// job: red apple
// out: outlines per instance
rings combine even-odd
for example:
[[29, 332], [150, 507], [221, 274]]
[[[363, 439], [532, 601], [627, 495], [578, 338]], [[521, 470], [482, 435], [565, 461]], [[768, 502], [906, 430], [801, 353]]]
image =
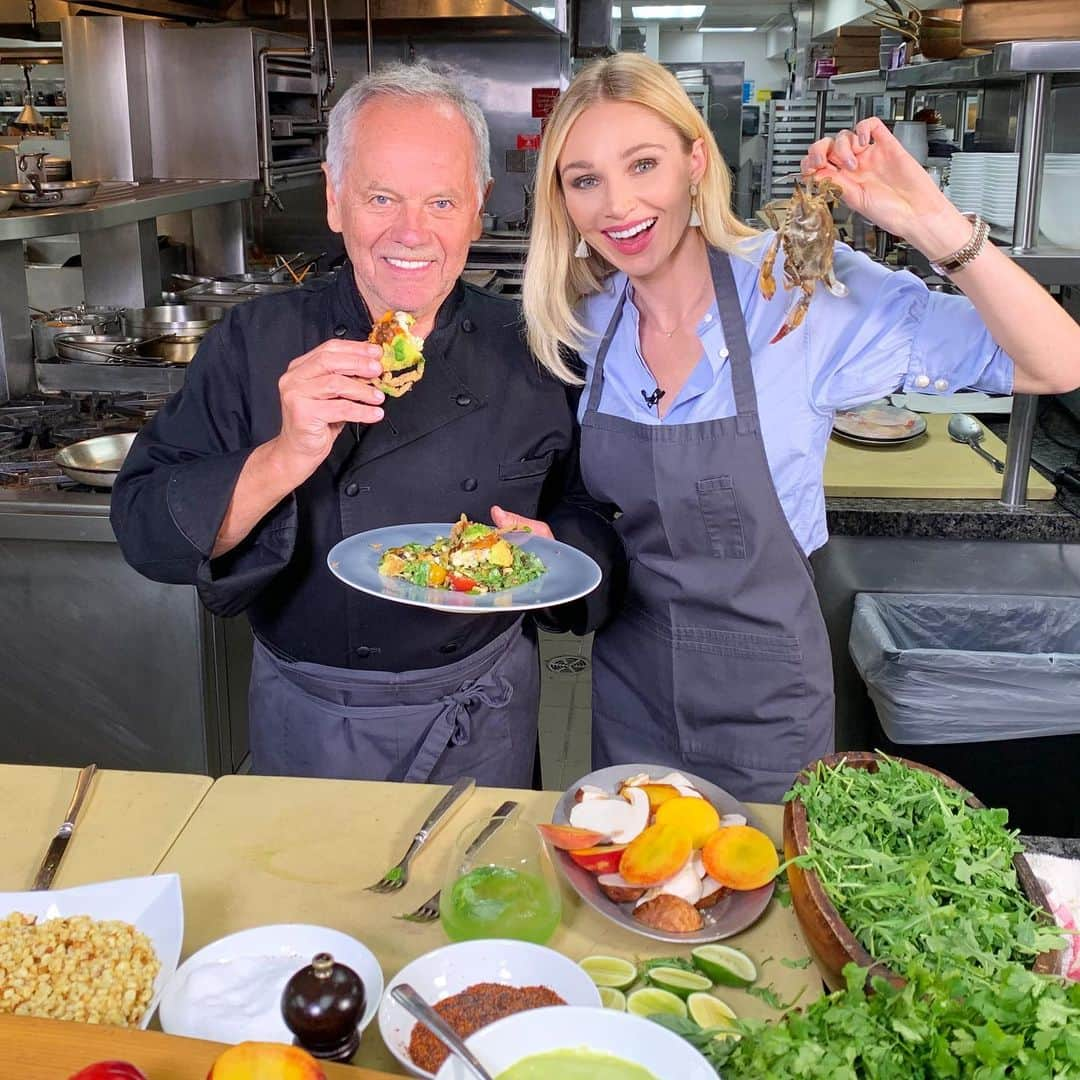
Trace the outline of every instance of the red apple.
[[576, 864], [597, 875], [613, 873], [617, 873], [622, 853], [627, 845], [618, 845], [601, 845], [568, 852], [569, 856]]
[[540, 824], [536, 826], [543, 837], [557, 849], [569, 851], [575, 851], [590, 848], [603, 843], [610, 838], [604, 834], [593, 830], [550, 824]]
[[72, 1076], [69, 1080], [147, 1080], [146, 1076], [134, 1065], [125, 1061], [111, 1060], [94, 1063], [84, 1068]]

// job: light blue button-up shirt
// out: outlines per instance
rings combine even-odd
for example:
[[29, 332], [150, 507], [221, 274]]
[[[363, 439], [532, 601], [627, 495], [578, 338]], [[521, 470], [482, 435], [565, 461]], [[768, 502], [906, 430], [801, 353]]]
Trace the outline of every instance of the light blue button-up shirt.
[[[1012, 393], [1013, 362], [994, 342], [971, 302], [961, 296], [929, 291], [920, 279], [907, 271], [892, 271], [844, 245], [836, 245], [835, 274], [850, 292], [840, 299], [819, 284], [803, 325], [776, 344], [769, 344], [798, 294], [783, 288], [783, 256], [776, 263], [777, 290], [771, 302], [762, 298], [757, 275], [771, 234], [759, 241], [748, 241], [731, 261], [749, 339], [763, 442], [777, 494], [796, 538], [808, 555], [827, 541], [822, 469], [835, 411], [864, 404], [899, 390], [943, 394], [971, 388], [998, 394]], [[725, 337], [715, 302], [697, 327], [703, 356], [663, 418], [641, 396], [657, 387], [639, 349], [639, 316], [631, 291], [606, 360], [599, 411], [647, 424], [687, 424], [735, 415], [735, 407]], [[607, 289], [584, 300], [579, 313], [585, 326], [595, 334], [580, 353], [587, 370], [578, 416], [584, 415], [599, 342], [627, 279], [620, 272], [609, 280]]]

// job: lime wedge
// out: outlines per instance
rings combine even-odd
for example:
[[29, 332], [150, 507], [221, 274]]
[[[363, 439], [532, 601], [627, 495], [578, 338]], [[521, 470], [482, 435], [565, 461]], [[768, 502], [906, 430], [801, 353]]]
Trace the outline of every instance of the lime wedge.
[[[699, 992], [691, 994], [687, 1000], [688, 1011], [691, 1019], [704, 1029], [718, 1028], [727, 1029], [732, 1027], [732, 1021], [736, 1019], [736, 1014], [725, 1002], [708, 993]], [[720, 1031], [716, 1037], [721, 1039], [731, 1037], [738, 1034], [732, 1030], [730, 1035]]]
[[625, 1012], [627, 1003], [625, 994], [620, 990], [610, 987], [600, 986], [599, 991], [600, 998], [603, 1007], [618, 1011]]
[[594, 955], [582, 959], [579, 965], [598, 987], [605, 987], [624, 991], [633, 985], [637, 978], [637, 969], [634, 964], [624, 959], [610, 956]]
[[656, 967], [650, 969], [646, 974], [648, 981], [655, 986], [684, 998], [695, 992], [711, 990], [713, 984], [709, 978], [696, 972], [691, 972], [672, 967]]
[[672, 1015], [684, 1018], [687, 1016], [687, 1006], [681, 998], [666, 990], [655, 987], [649, 987], [635, 991], [628, 996], [626, 1008], [627, 1012], [637, 1016], [645, 1017], [659, 1014]]
[[693, 950], [691, 955], [694, 966], [715, 983], [720, 985], [745, 988], [757, 980], [757, 970], [755, 964], [747, 955], [733, 948], [718, 944], [702, 945]]

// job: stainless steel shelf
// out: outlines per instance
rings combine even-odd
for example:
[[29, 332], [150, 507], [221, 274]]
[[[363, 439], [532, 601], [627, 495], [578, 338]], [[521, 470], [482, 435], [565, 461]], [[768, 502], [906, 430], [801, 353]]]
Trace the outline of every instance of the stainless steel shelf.
[[886, 72], [879, 70], [839, 74], [831, 77], [829, 81], [831, 90], [853, 95], [862, 94], [880, 95], [886, 93]]
[[999, 44], [989, 53], [979, 56], [914, 65], [886, 72], [886, 89], [897, 89], [941, 87], [999, 81], [1004, 82], [1021, 80], [1027, 75], [1036, 73], [1051, 74], [1080, 73], [1080, 41], [1052, 41], [1048, 42], [1012, 42]]
[[92, 203], [79, 207], [25, 211], [12, 210], [0, 217], [0, 242], [28, 239], [99, 230], [155, 218], [159, 216], [243, 200], [253, 195], [256, 183], [251, 180], [184, 180], [180, 181], [152, 181], [136, 185], [126, 185], [111, 192], [106, 184]]
[[[36, 111], [43, 115], [66, 115], [68, 111], [67, 106], [36, 106]], [[0, 114], [18, 113], [22, 111], [25, 106], [21, 105], [0, 106]]]

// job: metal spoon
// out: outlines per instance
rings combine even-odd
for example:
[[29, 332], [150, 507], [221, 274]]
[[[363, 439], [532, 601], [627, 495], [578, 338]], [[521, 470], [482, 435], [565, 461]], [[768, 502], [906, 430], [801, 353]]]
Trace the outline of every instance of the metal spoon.
[[984, 436], [983, 428], [975, 418], [967, 414], [955, 414], [950, 417], [947, 427], [948, 434], [954, 441], [966, 444], [992, 465], [997, 473], [1004, 473], [1004, 464], [979, 445]]
[[479, 1080], [493, 1080], [492, 1076], [481, 1064], [469, 1049], [453, 1027], [425, 1001], [411, 985], [403, 983], [392, 988], [391, 997], [417, 1019], [425, 1024], [445, 1043], [452, 1053], [461, 1059], [469, 1071]]

